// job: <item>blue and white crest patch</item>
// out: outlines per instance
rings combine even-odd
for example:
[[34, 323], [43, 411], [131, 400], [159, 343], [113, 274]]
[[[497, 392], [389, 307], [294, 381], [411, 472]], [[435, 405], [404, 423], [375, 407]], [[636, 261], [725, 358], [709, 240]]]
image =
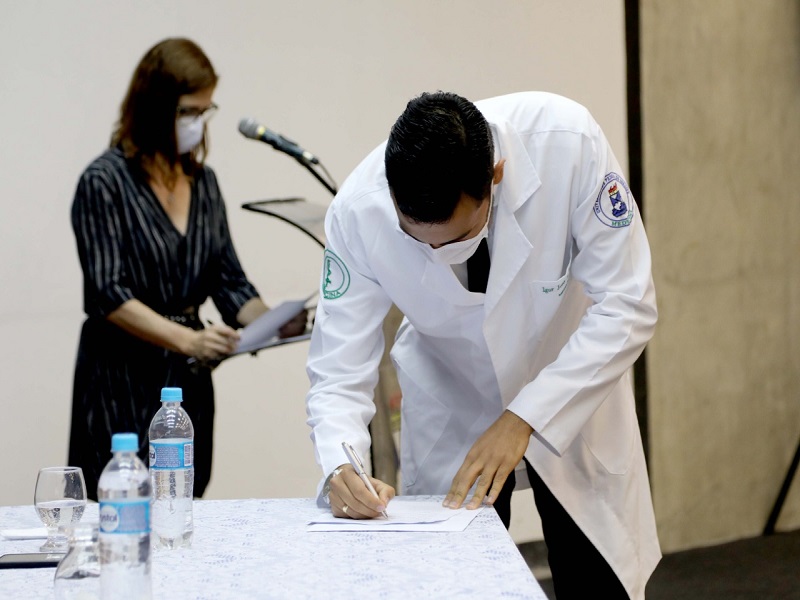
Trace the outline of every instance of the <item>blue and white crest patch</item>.
[[623, 177], [611, 171], [606, 175], [603, 181], [603, 185], [594, 205], [594, 212], [598, 219], [607, 226], [614, 228], [626, 227], [632, 222], [635, 213], [634, 202], [627, 183]]

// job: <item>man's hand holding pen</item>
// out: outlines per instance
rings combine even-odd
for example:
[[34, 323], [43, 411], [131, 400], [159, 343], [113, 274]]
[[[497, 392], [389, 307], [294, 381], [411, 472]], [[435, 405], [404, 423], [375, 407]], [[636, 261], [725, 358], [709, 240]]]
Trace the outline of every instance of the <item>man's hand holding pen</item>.
[[390, 501], [395, 495], [395, 488], [377, 479], [370, 477], [369, 479], [375, 490], [378, 497], [372, 494], [351, 464], [347, 463], [338, 468], [339, 474], [331, 478], [329, 495], [332, 514], [337, 517], [343, 517], [357, 519], [364, 519], [381, 517]]

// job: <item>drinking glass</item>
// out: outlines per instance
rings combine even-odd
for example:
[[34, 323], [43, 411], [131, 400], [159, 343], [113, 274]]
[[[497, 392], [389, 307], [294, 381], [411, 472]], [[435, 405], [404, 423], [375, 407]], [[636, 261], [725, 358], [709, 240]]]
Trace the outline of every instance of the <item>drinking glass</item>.
[[34, 499], [34, 505], [40, 519], [47, 528], [48, 534], [47, 541], [39, 549], [43, 552], [65, 552], [67, 547], [65, 538], [57, 538], [59, 525], [63, 526], [79, 522], [83, 514], [86, 504], [86, 487], [81, 467], [48, 467], [40, 469], [36, 483]]
[[57, 566], [54, 578], [54, 588], [56, 600], [98, 600], [100, 596], [100, 565], [98, 553], [98, 525], [94, 523], [78, 523], [66, 527], [69, 533], [69, 548], [67, 553]]

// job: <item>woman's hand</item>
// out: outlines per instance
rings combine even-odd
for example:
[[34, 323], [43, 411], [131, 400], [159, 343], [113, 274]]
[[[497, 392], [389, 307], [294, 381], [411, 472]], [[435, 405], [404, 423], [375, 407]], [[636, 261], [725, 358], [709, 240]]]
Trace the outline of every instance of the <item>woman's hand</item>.
[[239, 340], [239, 333], [228, 326], [223, 324], [215, 324], [201, 330], [193, 331], [188, 347], [184, 353], [197, 359], [202, 362], [211, 362], [229, 355], [235, 350]]
[[302, 311], [282, 326], [279, 330], [279, 338], [285, 338], [301, 335], [305, 332], [308, 318], [308, 311], [304, 308]]
[[[237, 315], [238, 322], [245, 326], [247, 326], [263, 314], [269, 310], [269, 309], [258, 296], [249, 300], [240, 310]], [[304, 309], [293, 318], [282, 325], [278, 332], [280, 338], [285, 338], [297, 336], [305, 333], [308, 319], [308, 311]]]

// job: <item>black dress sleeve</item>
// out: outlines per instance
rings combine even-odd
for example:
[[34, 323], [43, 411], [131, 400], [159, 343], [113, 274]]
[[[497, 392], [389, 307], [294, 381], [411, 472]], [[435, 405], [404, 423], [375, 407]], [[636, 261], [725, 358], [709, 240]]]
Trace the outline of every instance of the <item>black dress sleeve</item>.
[[84, 279], [84, 310], [88, 316], [105, 317], [134, 296], [129, 286], [121, 253], [121, 225], [116, 200], [119, 193], [115, 188], [111, 174], [90, 168], [80, 178], [72, 204], [71, 219]]
[[235, 250], [228, 225], [226, 209], [215, 178], [212, 171], [206, 167], [206, 175], [209, 179], [209, 191], [216, 196], [217, 212], [216, 226], [220, 246], [219, 273], [217, 284], [211, 293], [212, 300], [219, 311], [225, 323], [235, 328], [241, 326], [236, 317], [239, 311], [246, 302], [259, 295], [255, 287], [246, 277]]

